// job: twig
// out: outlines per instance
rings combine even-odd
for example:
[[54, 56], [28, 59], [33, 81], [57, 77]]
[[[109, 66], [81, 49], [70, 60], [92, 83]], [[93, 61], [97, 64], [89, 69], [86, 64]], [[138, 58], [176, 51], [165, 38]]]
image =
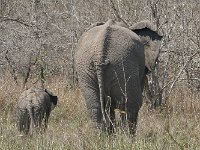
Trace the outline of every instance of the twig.
[[7, 49], [5, 56], [6, 61], [7, 60], [10, 70], [10, 72], [16, 84], [18, 85], [16, 73], [15, 69], [14, 69], [10, 60], [8, 57], [8, 51]]
[[116, 18], [120, 20], [128, 26], [129, 26], [127, 22], [121, 17], [116, 8], [114, 4], [113, 0], [110, 0], [111, 7], [114, 11], [114, 14]]
[[174, 139], [174, 138], [168, 130], [168, 134], [169, 136], [176, 145], [178, 145], [178, 147], [182, 150], [184, 150], [183, 146]]
[[19, 18], [14, 18], [4, 17], [0, 17], [0, 22], [9, 21], [15, 22], [25, 25], [23, 26], [31, 27], [35, 26], [33, 23], [29, 24], [27, 23], [23, 20]]
[[188, 64], [193, 58], [194, 56], [200, 53], [198, 50], [196, 53], [195, 53], [191, 56], [190, 57], [183, 66], [180, 70], [178, 74], [172, 83], [170, 87], [169, 94], [167, 98], [168, 98], [171, 93], [173, 88], [175, 84], [178, 80], [180, 76]]

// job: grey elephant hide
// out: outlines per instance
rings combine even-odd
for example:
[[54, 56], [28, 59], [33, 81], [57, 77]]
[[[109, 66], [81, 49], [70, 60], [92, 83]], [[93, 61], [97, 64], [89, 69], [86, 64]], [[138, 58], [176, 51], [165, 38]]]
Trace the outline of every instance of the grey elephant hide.
[[[91, 116], [92, 121], [97, 128], [102, 126], [109, 130], [113, 128], [113, 122], [115, 122], [115, 117], [114, 110], [119, 108], [126, 113], [125, 117], [122, 117], [123, 123], [128, 122], [129, 128], [131, 133], [134, 133], [137, 120], [138, 112], [142, 104], [142, 93], [144, 85], [145, 76], [147, 72], [146, 69], [151, 70], [154, 65], [159, 53], [159, 44], [162, 37], [154, 30], [152, 29], [150, 24], [146, 23], [139, 23], [132, 27], [128, 28], [125, 24], [113, 21], [114, 20], [109, 20], [105, 23], [97, 23], [92, 25], [81, 37], [78, 43], [76, 52], [75, 53], [75, 61], [78, 78], [81, 91], [85, 99], [87, 107]], [[109, 116], [106, 111], [106, 106], [109, 101]], [[106, 99], [110, 96], [110, 100]]]

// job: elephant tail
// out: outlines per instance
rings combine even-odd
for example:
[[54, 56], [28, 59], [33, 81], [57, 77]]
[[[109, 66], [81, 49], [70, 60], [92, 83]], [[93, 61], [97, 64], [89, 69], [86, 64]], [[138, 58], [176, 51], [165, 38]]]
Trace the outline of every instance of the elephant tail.
[[35, 118], [34, 114], [35, 116], [34, 112], [34, 108], [32, 102], [31, 100], [30, 104], [31, 103], [28, 109], [29, 113], [30, 121], [29, 128], [29, 132], [31, 136], [33, 133], [33, 131], [36, 125]]
[[104, 67], [108, 64], [110, 63], [107, 61], [104, 62], [106, 63], [96, 65], [97, 78], [98, 82], [99, 89], [99, 93], [101, 108], [103, 122], [106, 126], [107, 124], [106, 116], [105, 113], [105, 109], [104, 111], [105, 107], [104, 104], [105, 98], [105, 94], [104, 79]]

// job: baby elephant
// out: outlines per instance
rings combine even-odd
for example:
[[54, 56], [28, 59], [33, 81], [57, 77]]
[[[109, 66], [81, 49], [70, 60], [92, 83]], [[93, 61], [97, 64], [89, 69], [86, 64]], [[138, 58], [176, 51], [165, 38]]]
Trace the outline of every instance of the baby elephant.
[[54, 96], [53, 93], [45, 89], [37, 88], [31, 87], [33, 88], [31, 88], [27, 90], [22, 93], [17, 104], [16, 111], [17, 118], [17, 122], [18, 130], [23, 134], [28, 134], [32, 135], [33, 133], [34, 128], [38, 129], [42, 129], [43, 126], [45, 130], [47, 127], [48, 119], [50, 115], [50, 113], [54, 108], [57, 104], [58, 99], [57, 96]]

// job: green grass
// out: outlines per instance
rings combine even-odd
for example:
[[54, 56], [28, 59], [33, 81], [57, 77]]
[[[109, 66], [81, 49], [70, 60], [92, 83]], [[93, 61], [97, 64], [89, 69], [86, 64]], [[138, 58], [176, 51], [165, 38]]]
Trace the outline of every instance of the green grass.
[[78, 89], [74, 90], [67, 90], [63, 82], [59, 82], [55, 81], [55, 83], [49, 83], [48, 88], [58, 95], [59, 99], [59, 104], [52, 112], [49, 122], [49, 126], [47, 130], [44, 134], [38, 134], [31, 137], [20, 137], [15, 125], [13, 115], [13, 108], [21, 90], [16, 87], [14, 88], [8, 83], [4, 84], [0, 94], [0, 106], [5, 106], [0, 109], [0, 150], [24, 150], [54, 150], [121, 150], [172, 150], [185, 149], [196, 150], [200, 149], [200, 112], [199, 110], [200, 106], [199, 95], [195, 95], [187, 91], [184, 97], [180, 96], [184, 93], [180, 91], [175, 92], [170, 98], [169, 109], [165, 109], [162, 111], [158, 110], [154, 111], [148, 111], [147, 106], [144, 104], [140, 111], [139, 116], [137, 132], [134, 138], [120, 130], [113, 135], [109, 136], [105, 133], [96, 130], [92, 128], [86, 109], [84, 101]]

